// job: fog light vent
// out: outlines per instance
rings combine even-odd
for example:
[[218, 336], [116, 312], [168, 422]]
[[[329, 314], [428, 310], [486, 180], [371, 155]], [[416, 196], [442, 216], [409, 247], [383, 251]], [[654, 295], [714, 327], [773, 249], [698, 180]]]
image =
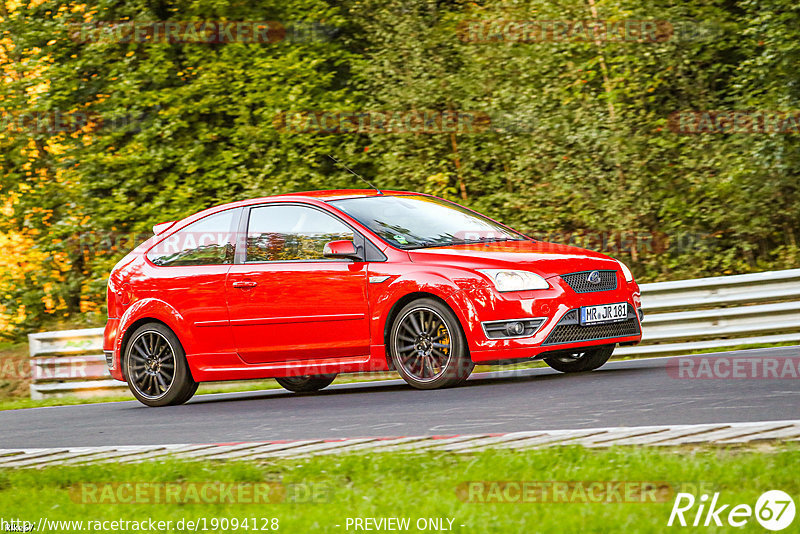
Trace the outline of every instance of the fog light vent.
[[488, 339], [501, 339], [527, 337], [533, 336], [546, 320], [545, 318], [525, 318], [520, 319], [501, 321], [494, 321], [481, 323]]

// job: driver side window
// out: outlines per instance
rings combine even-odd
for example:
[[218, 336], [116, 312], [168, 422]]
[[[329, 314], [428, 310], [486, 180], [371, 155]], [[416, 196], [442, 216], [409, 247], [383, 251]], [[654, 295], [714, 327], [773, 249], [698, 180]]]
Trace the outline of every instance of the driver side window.
[[253, 208], [250, 212], [247, 235], [246, 262], [305, 261], [324, 260], [323, 247], [327, 242], [337, 240], [354, 240], [354, 232], [350, 227], [334, 217], [315, 208], [293, 205], [275, 205]]

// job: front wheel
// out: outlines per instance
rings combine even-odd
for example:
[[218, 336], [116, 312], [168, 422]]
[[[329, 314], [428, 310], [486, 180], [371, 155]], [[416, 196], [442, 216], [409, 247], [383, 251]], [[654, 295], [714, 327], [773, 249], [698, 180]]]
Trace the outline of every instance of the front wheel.
[[171, 330], [161, 323], [147, 323], [134, 331], [126, 348], [123, 361], [125, 374], [130, 390], [136, 399], [148, 406], [157, 407], [183, 404], [193, 396], [199, 385], [193, 380], [186, 361], [184, 351], [177, 337]]
[[568, 353], [562, 353], [558, 355], [543, 359], [549, 366], [561, 372], [568, 373], [591, 371], [598, 368], [607, 362], [614, 350], [614, 344], [585, 350], [584, 352]]
[[325, 375], [307, 375], [296, 377], [279, 377], [275, 378], [279, 385], [290, 391], [301, 393], [304, 392], [311, 392], [320, 390], [331, 384], [338, 374], [327, 374]]
[[426, 298], [413, 301], [402, 308], [397, 315], [392, 325], [388, 347], [395, 368], [408, 384], [418, 389], [433, 389], [457, 385], [468, 378], [474, 367], [469, 355], [465, 337], [457, 318], [448, 307], [436, 300]]

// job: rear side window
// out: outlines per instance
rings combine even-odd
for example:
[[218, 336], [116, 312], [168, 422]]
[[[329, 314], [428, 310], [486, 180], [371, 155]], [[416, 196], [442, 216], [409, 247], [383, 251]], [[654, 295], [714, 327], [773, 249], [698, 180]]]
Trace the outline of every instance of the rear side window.
[[336, 240], [354, 240], [354, 230], [333, 216], [313, 208], [294, 205], [287, 206], [268, 206], [253, 208], [250, 213], [247, 237], [247, 262], [297, 261], [324, 260], [323, 249], [326, 243]]
[[233, 263], [234, 251], [232, 225], [234, 221], [234, 217], [238, 210], [232, 209], [208, 216], [191, 224], [163, 240], [147, 253], [148, 259], [157, 266], [187, 266], [228, 264]]

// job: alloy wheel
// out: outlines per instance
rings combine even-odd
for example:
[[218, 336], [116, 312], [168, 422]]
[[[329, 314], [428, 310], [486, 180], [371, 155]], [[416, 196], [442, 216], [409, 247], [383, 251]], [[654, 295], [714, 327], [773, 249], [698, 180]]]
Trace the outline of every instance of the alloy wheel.
[[170, 343], [161, 333], [154, 331], [145, 331], [133, 340], [129, 366], [130, 382], [143, 397], [150, 399], [157, 399], [165, 395], [169, 390], [175, 378], [175, 352]]
[[411, 378], [420, 382], [429, 382], [437, 379], [444, 373], [452, 356], [452, 335], [444, 318], [437, 311], [423, 307], [418, 307], [409, 311], [400, 319], [394, 340], [394, 350], [403, 369]]

